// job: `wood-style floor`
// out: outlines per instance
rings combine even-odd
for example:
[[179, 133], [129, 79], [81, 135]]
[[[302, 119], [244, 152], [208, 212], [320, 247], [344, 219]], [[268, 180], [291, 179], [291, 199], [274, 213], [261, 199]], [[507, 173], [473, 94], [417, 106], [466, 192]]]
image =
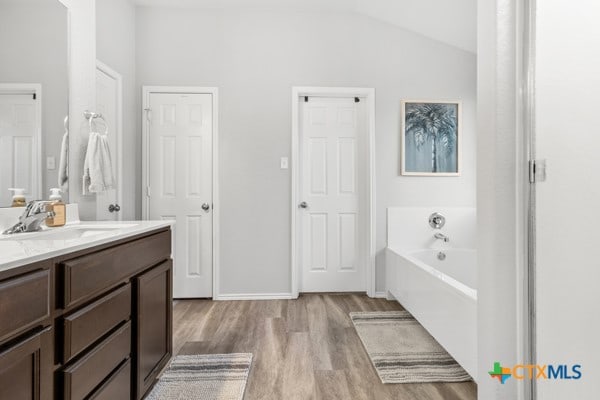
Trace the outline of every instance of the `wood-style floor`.
[[298, 300], [240, 301], [215, 302], [206, 300], [193, 300], [177, 301], [174, 306], [174, 354], [209, 354], [238, 352], [253, 353], [253, 362], [246, 390], [245, 400], [267, 399], [271, 400], [350, 399], [462, 400], [477, 399], [475, 383], [397, 384], [382, 384], [347, 314], [353, 311], [382, 311], [403, 309], [398, 303], [357, 294], [332, 295], [328, 294], [301, 295]]

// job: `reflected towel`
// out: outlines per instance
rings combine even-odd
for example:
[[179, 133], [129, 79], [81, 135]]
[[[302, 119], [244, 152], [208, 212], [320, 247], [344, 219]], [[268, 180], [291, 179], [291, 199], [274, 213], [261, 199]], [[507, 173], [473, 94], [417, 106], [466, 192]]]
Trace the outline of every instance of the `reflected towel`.
[[114, 187], [114, 182], [109, 144], [107, 135], [94, 132], [90, 132], [84, 165], [83, 186], [83, 194], [104, 192]]
[[58, 177], [58, 186], [65, 192], [68, 188], [68, 156], [69, 138], [69, 134], [66, 130], [63, 136], [61, 145], [59, 166]]

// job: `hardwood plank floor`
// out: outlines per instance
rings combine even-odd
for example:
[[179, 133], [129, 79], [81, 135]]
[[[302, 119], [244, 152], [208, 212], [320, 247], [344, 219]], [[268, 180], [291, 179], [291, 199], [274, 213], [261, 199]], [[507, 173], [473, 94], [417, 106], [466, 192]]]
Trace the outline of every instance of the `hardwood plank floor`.
[[174, 354], [210, 354], [240, 352], [253, 353], [254, 357], [244, 400], [338, 400], [393, 400], [476, 400], [476, 385], [471, 383], [405, 384], [382, 384], [347, 314], [353, 311], [385, 311], [403, 309], [398, 303], [381, 299], [372, 299], [360, 294], [306, 294], [295, 300], [241, 301], [214, 302], [207, 300], [186, 300], [176, 301], [174, 307]]

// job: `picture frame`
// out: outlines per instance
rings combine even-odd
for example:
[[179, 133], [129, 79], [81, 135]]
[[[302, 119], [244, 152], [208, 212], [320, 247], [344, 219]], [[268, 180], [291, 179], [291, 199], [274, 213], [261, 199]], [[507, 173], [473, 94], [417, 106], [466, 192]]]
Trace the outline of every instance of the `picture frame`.
[[401, 176], [424, 176], [453, 177], [460, 176], [461, 170], [462, 121], [461, 117], [462, 101], [436, 100], [402, 100], [401, 105], [402, 124], [401, 133]]

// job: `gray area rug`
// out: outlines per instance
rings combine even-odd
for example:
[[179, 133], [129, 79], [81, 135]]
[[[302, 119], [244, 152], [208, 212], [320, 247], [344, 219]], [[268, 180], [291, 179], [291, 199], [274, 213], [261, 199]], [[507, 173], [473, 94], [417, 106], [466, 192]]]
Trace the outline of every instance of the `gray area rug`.
[[151, 400], [239, 400], [243, 399], [252, 359], [252, 354], [240, 353], [238, 354], [201, 355], [180, 355], [175, 357], [168, 368], [162, 375], [150, 394], [146, 399]]
[[361, 340], [380, 378], [383, 383], [420, 383], [443, 382], [461, 382], [473, 380], [468, 374], [419, 323], [408, 311], [393, 311], [391, 312], [352, 312], [350, 316]]

